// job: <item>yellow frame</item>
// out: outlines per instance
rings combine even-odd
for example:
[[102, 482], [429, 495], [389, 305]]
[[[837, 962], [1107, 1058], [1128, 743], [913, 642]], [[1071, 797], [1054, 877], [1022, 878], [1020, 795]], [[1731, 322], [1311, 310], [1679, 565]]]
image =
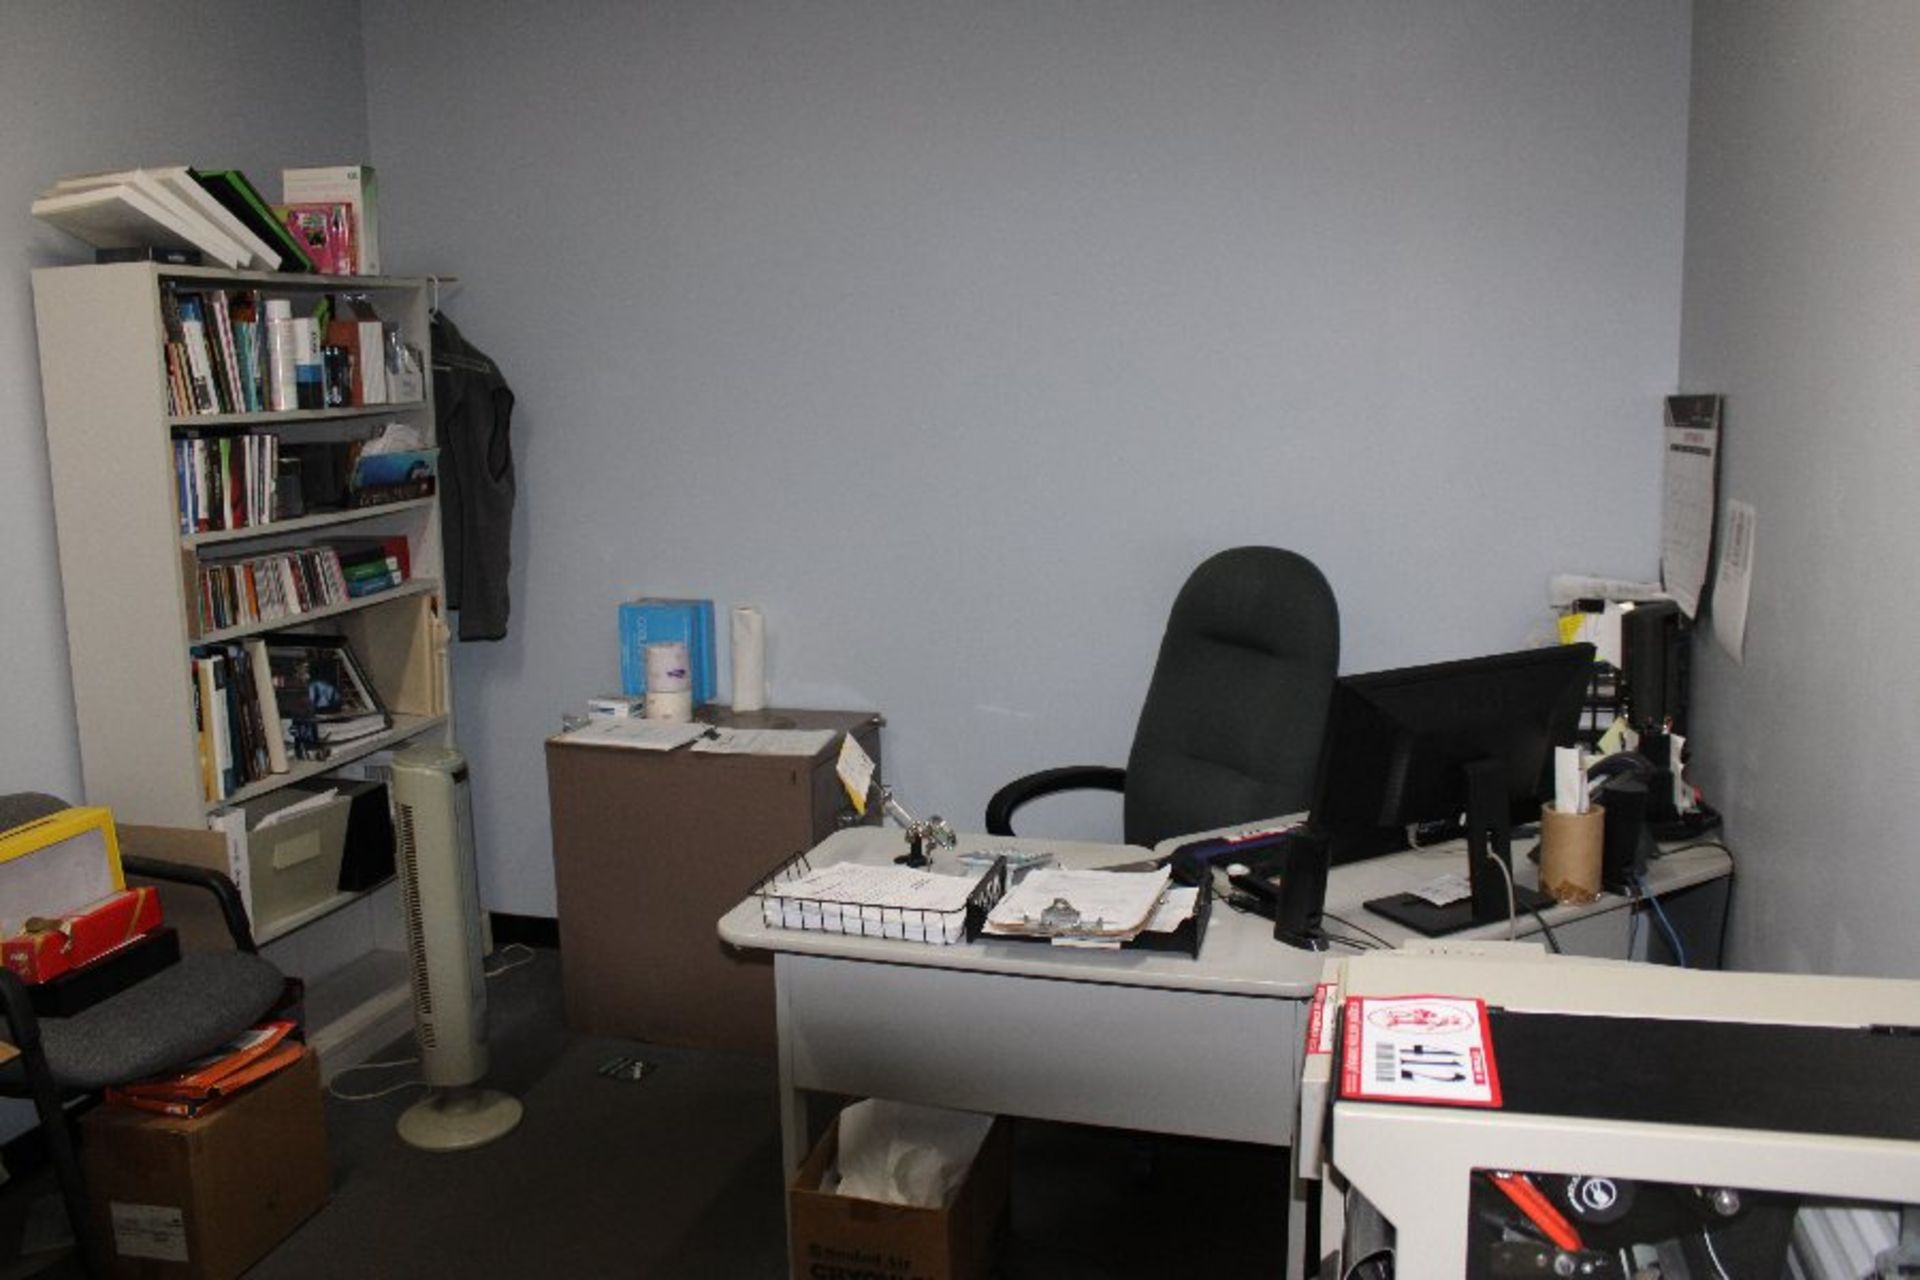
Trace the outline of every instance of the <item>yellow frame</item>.
[[117, 891], [125, 887], [116, 829], [110, 810], [103, 807], [75, 807], [26, 823], [0, 834], [0, 867], [17, 859], [49, 849], [59, 844], [94, 831], [101, 833], [113, 889]]

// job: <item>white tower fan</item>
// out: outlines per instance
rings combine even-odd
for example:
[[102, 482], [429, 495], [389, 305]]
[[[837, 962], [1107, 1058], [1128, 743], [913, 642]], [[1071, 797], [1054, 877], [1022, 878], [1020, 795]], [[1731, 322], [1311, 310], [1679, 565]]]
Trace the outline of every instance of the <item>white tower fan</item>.
[[402, 1114], [397, 1125], [399, 1136], [411, 1145], [428, 1150], [459, 1150], [480, 1146], [510, 1132], [521, 1120], [522, 1103], [503, 1092], [475, 1087], [487, 1069], [485, 985], [467, 763], [460, 752], [443, 746], [414, 746], [394, 755], [390, 782], [395, 810], [396, 857], [407, 935], [416, 1038], [429, 1095]]

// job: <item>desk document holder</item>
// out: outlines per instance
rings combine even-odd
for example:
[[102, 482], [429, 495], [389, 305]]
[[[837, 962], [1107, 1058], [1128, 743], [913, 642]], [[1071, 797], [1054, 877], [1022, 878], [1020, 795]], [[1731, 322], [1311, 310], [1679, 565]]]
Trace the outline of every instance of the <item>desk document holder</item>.
[[777, 927], [897, 939], [939, 945], [972, 940], [978, 936], [987, 916], [1006, 891], [1008, 880], [1007, 861], [1002, 855], [983, 873], [962, 907], [946, 910], [864, 903], [774, 893], [775, 885], [798, 879], [814, 869], [804, 851], [786, 860], [755, 885], [751, 895], [760, 899], [763, 920]]

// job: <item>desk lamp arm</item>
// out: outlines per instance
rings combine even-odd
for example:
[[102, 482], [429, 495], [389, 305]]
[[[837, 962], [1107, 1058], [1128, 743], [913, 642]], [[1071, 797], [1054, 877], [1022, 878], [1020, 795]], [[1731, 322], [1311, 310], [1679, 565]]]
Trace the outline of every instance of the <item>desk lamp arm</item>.
[[933, 815], [924, 821], [916, 819], [895, 798], [891, 789], [883, 785], [878, 788], [878, 795], [883, 812], [905, 830], [909, 845], [909, 852], [895, 860], [911, 867], [924, 867], [931, 864], [931, 847], [952, 848], [957, 845], [957, 836], [950, 824], [938, 815]]

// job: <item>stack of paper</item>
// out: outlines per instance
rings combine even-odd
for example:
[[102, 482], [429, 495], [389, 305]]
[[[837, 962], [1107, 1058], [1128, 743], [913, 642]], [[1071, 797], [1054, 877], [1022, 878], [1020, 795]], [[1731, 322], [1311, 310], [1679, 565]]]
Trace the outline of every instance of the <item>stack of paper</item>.
[[711, 730], [702, 723], [672, 722], [627, 717], [590, 720], [586, 725], [563, 733], [561, 739], [571, 743], [614, 746], [653, 751], [670, 751], [695, 740]]
[[1197, 889], [1170, 887], [1170, 869], [1164, 867], [1152, 872], [1124, 872], [1046, 868], [1034, 870], [1003, 897], [986, 918], [985, 933], [998, 936], [1047, 938], [1057, 945], [1119, 947], [1146, 931], [1170, 932], [1195, 912]]
[[943, 875], [928, 870], [889, 865], [839, 863], [767, 885], [762, 892], [763, 921], [770, 926], [890, 938], [945, 946], [965, 939], [966, 902], [979, 885], [980, 877]]

